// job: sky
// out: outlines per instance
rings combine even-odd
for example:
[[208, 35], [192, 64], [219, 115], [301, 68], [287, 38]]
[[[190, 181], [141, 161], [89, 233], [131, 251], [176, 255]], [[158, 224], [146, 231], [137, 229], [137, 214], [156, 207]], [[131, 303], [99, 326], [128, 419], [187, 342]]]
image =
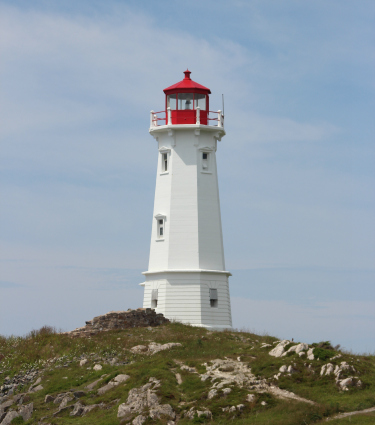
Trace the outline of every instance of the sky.
[[156, 173], [157, 144], [148, 133], [150, 111], [164, 108], [163, 89], [181, 80], [188, 66], [192, 79], [211, 89], [210, 108], [221, 109], [221, 95], [225, 95], [225, 136], [218, 146], [217, 157], [226, 267], [233, 275], [230, 280], [233, 327], [308, 343], [328, 340], [356, 353], [375, 353], [375, 126], [374, 121], [375, 99], [375, 3], [371, 0], [313, 0], [181, 1], [59, 0], [0, 0], [0, 168], [0, 238], [1, 242], [0, 279], [0, 335], [23, 335], [46, 324], [62, 330], [73, 330], [100, 313], [142, 307], [142, 271], [147, 271]]

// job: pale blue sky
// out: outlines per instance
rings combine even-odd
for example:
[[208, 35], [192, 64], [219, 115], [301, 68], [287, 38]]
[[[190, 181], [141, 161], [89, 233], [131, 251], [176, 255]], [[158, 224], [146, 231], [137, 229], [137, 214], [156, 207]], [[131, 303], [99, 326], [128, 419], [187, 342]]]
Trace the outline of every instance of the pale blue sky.
[[47, 323], [67, 330], [83, 325], [85, 320], [108, 311], [142, 306], [141, 271], [147, 269], [156, 168], [156, 143], [148, 134], [149, 110], [160, 110], [164, 105], [163, 89], [183, 78], [182, 72], [189, 66], [194, 80], [212, 89], [210, 108], [221, 108], [221, 93], [225, 94], [226, 133], [217, 152], [223, 227], [227, 269], [232, 271], [231, 286], [234, 326], [307, 342], [329, 340], [354, 351], [375, 351], [375, 170], [374, 79], [375, 3], [371, 1], [321, 0], [289, 1], [146, 1], [0, 1], [1, 157], [1, 221], [0, 334], [22, 334]]

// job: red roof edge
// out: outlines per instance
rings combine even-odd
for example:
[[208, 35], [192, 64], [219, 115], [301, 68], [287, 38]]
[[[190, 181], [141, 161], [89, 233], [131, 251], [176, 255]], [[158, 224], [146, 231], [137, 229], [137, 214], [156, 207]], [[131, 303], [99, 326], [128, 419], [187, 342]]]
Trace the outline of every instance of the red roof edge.
[[204, 92], [208, 94], [212, 94], [211, 93], [210, 89], [192, 80], [191, 80], [190, 76], [191, 72], [187, 69], [184, 73], [185, 75], [184, 79], [177, 83], [164, 89], [164, 93], [168, 94], [168, 92], [175, 91], [179, 91], [183, 92], [185, 90], [191, 92], [196, 90], [200, 92]]

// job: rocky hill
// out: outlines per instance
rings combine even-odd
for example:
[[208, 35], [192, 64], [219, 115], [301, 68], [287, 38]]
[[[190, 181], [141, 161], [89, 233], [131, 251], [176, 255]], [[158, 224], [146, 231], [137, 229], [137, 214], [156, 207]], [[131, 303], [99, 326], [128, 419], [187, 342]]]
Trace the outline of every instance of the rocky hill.
[[112, 312], [87, 322], [85, 327], [66, 333], [58, 333], [50, 327], [45, 327], [24, 337], [0, 338], [0, 424], [107, 424], [169, 424], [259, 424], [302, 425], [323, 423], [328, 420], [332, 424], [375, 424], [375, 356], [354, 355], [332, 347], [329, 342], [310, 344], [278, 339], [270, 336], [234, 331], [215, 332], [170, 322], [150, 309], [139, 309], [126, 312]]

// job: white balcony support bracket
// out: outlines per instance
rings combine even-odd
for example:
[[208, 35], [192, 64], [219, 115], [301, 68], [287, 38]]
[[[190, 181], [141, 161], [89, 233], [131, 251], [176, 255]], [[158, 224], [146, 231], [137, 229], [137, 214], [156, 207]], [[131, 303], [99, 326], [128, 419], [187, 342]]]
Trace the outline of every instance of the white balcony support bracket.
[[169, 106], [167, 109], [167, 115], [168, 121], [167, 125], [172, 125], [171, 113], [171, 109]]
[[223, 127], [221, 110], [218, 110], [218, 127]]

